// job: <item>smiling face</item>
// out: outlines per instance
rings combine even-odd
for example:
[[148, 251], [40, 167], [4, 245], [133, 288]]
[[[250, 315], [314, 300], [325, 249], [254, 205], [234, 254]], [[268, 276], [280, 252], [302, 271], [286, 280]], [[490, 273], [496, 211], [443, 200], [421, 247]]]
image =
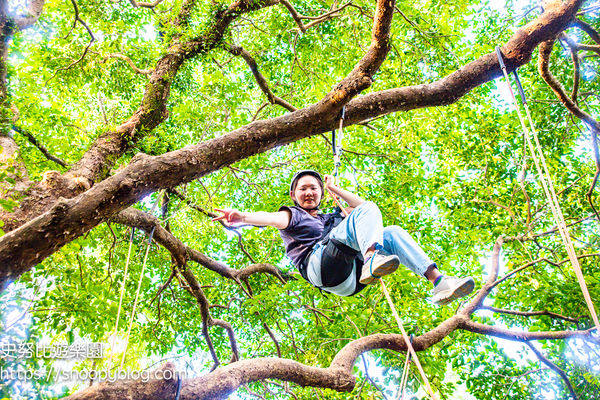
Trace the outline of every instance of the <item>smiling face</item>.
[[320, 183], [314, 176], [308, 175], [304, 175], [298, 180], [295, 188], [291, 194], [292, 199], [301, 207], [307, 210], [316, 210], [320, 202], [323, 194]]

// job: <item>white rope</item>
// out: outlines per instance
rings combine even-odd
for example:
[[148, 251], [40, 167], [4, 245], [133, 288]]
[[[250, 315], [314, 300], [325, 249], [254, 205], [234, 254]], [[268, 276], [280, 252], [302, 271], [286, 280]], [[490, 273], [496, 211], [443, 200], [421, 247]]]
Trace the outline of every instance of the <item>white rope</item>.
[[155, 232], [153, 227], [149, 236], [144, 258], [142, 268], [139, 279], [132, 311], [130, 315], [130, 319], [125, 341], [125, 347], [123, 352], [119, 370], [120, 371], [122, 370], [124, 363], [128, 346], [130, 335], [137, 306], [141, 287], [150, 247], [151, 247], [153, 233]]
[[[152, 228], [148, 237], [148, 241], [143, 262], [142, 268], [138, 282], [133, 308], [129, 320], [129, 324], [125, 340], [125, 348], [124, 348], [120, 365], [119, 370], [122, 370], [124, 363], [129, 342], [130, 335], [133, 323], [134, 318], [136, 311], [143, 278], [149, 252], [151, 245], [155, 227]], [[162, 190], [157, 197], [149, 213], [152, 214], [156, 208], [158, 204], [160, 193], [165, 193]]]
[[[132, 230], [130, 238], [128, 251], [124, 273], [120, 291], [120, 296], [116, 321], [114, 330], [112, 343], [111, 348], [111, 354], [115, 353], [116, 338], [117, 336], [121, 310], [122, 308], [122, 302], [124, 294], [125, 285], [128, 275], [128, 267], [130, 262], [131, 250], [132, 252], [133, 238], [135, 228], [132, 228]], [[112, 356], [111, 358], [111, 364], [112, 362]]]
[[406, 343], [409, 351], [422, 378], [428, 393], [433, 400], [438, 400], [437, 396], [433, 391], [416, 353], [404, 328], [402, 321], [397, 312], [394, 306], [383, 279], [379, 279], [385, 296], [391, 309], [393, 315], [396, 320], [397, 324]]
[[506, 68], [501, 60], [501, 54], [497, 47], [497, 52], [501, 67], [515, 107], [529, 149], [537, 169], [538, 176], [548, 200], [551, 211], [555, 220], [564, 245], [580, 286], [583, 296], [595, 325], [597, 332], [600, 332], [600, 324], [591, 298], [571, 239], [570, 234], [563, 215], [546, 162], [528, 106], [523, 97], [523, 102], [531, 129], [535, 143], [532, 142], [529, 130], [524, 121], [511, 85]]
[[397, 400], [403, 400], [405, 395], [408, 378], [409, 366], [410, 357], [410, 353], [408, 350], [406, 353], [406, 357], [403, 369], [401, 380], [399, 395], [398, 394]]

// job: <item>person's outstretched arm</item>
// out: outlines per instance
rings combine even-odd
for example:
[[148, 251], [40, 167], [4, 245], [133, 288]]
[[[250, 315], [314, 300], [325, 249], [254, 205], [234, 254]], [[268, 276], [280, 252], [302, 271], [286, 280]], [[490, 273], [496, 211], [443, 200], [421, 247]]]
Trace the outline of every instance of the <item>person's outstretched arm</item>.
[[215, 208], [215, 210], [224, 214], [220, 216], [213, 218], [213, 221], [222, 221], [227, 226], [232, 226], [236, 224], [248, 224], [260, 226], [271, 226], [280, 229], [285, 229], [289, 224], [291, 216], [289, 211], [267, 212], [262, 211], [256, 212], [244, 212], [234, 209], [221, 209]]
[[361, 197], [353, 193], [334, 184], [334, 180], [333, 176], [329, 175], [325, 175], [325, 187], [345, 201], [349, 206], [349, 212], [356, 207], [365, 202]]

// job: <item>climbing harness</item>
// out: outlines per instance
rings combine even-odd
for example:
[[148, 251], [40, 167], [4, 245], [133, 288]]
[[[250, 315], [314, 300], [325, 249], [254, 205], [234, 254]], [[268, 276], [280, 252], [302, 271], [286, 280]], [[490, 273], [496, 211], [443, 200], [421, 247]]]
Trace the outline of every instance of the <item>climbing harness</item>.
[[504, 63], [500, 48], [496, 46], [496, 52], [500, 66], [502, 70], [526, 140], [529, 149], [537, 170], [538, 176], [543, 188], [555, 220], [564, 245], [580, 286], [585, 301], [589, 310], [597, 332], [600, 333], [600, 324], [591, 298], [572, 242], [571, 237], [562, 212], [546, 162], [531, 115], [522, 86], [519, 79], [516, 68], [512, 71], [520, 94], [522, 104], [525, 110], [531, 131], [526, 126], [511, 85], [506, 67]]
[[[396, 310], [383, 279], [379, 279], [384, 294], [394, 317], [401, 332], [403, 338], [407, 346], [407, 355], [412, 356], [422, 378], [428, 393], [433, 400], [438, 400], [438, 399], [431, 387], [427, 377], [420, 363], [415, 350], [403, 326], [403, 323]], [[345, 106], [342, 110], [339, 127], [340, 134], [338, 136], [338, 140], [336, 143], [335, 131], [332, 131], [332, 144], [334, 155], [334, 178], [338, 175], [341, 164], [340, 157], [342, 149], [343, 127], [343, 121], [345, 117]], [[327, 187], [328, 192], [345, 217], [347, 217], [348, 213], [342, 205], [336, 195]]]

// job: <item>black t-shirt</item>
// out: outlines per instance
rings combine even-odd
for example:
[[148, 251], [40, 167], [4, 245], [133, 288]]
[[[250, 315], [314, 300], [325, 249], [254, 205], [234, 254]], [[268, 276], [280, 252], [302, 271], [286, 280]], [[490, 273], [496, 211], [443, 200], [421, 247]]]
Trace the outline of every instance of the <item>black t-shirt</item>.
[[278, 210], [281, 211], [288, 210], [291, 214], [290, 224], [284, 229], [279, 230], [285, 246], [287, 256], [291, 259], [294, 265], [299, 268], [303, 260], [312, 250], [313, 246], [327, 234], [336, 225], [342, 220], [339, 213], [318, 214], [315, 218], [300, 207], [294, 206], [290, 207], [284, 206]]

